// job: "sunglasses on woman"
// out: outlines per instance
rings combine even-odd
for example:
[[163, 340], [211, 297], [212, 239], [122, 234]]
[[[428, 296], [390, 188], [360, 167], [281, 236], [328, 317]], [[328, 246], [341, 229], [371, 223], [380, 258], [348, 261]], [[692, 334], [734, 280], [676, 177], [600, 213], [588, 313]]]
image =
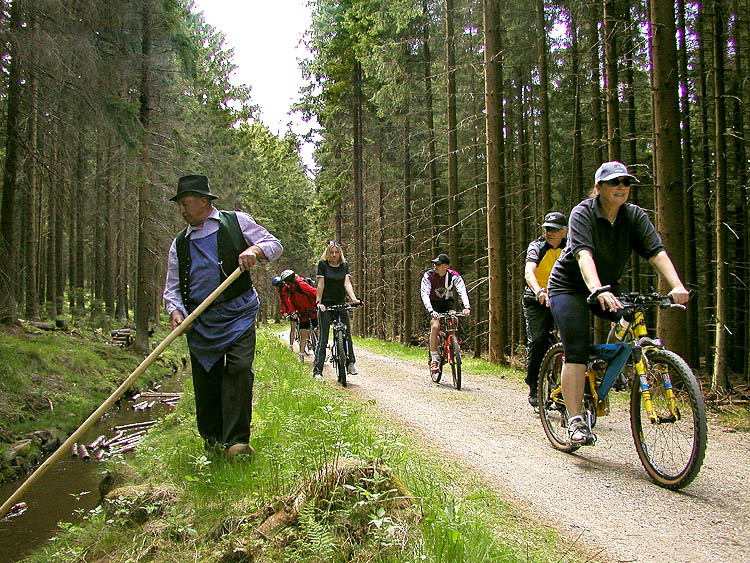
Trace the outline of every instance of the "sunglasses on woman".
[[605, 181], [608, 183], [612, 185], [613, 186], [617, 186], [621, 184], [626, 187], [630, 186], [632, 182], [631, 178], [623, 177], [625, 178], [616, 178], [609, 180]]
[[327, 243], [328, 246], [339, 247], [340, 247], [340, 245], [337, 241], [333, 240], [329, 240]]

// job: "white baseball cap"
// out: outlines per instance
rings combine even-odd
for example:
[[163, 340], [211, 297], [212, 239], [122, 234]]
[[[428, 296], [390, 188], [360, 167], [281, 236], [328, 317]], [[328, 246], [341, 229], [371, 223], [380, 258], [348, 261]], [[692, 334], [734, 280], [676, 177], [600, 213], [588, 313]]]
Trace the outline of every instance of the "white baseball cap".
[[628, 172], [627, 167], [622, 163], [615, 161], [603, 163], [596, 172], [595, 177], [595, 182], [596, 184], [620, 177], [629, 177], [637, 182], [637, 178]]

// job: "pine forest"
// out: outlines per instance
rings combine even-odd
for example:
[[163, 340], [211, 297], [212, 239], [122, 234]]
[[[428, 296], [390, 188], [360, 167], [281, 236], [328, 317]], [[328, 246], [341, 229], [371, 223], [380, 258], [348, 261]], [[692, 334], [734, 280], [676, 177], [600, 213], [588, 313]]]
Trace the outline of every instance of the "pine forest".
[[[418, 290], [421, 276], [437, 253], [447, 253], [467, 283], [474, 313], [464, 325], [464, 344], [474, 354], [505, 365], [523, 356], [525, 337], [521, 299], [527, 243], [541, 234], [542, 215], [552, 210], [567, 213], [592, 191], [596, 167], [608, 160], [624, 161], [637, 178], [629, 198], [649, 212], [682, 279], [693, 292], [688, 311], [660, 313], [654, 325], [670, 347], [690, 361], [706, 387], [717, 393], [750, 383], [750, 198], [745, 130], [750, 126], [750, 59], [750, 1], [578, 0], [534, 0], [528, 4], [487, 0], [311, 0], [314, 19], [304, 41], [310, 55], [299, 64], [308, 84], [294, 110], [319, 126], [309, 138], [275, 134], [258, 119], [250, 85], [236, 86], [229, 80], [235, 64], [221, 32], [208, 25], [187, 0], [14, 0], [1, 2], [2, 78], [0, 85], [2, 179], [0, 212], [0, 315], [5, 320], [109, 319], [134, 323], [139, 348], [148, 348], [148, 329], [159, 321], [168, 247], [183, 223], [170, 199], [182, 174], [204, 173], [219, 196], [218, 208], [247, 210], [284, 243], [281, 262], [253, 273], [267, 317], [276, 314], [270, 279], [284, 267], [311, 276], [327, 239], [342, 241], [354, 285], [365, 306], [355, 322], [356, 333], [423, 347], [426, 327]], [[646, 261], [634, 255], [625, 284], [638, 291], [665, 290]], [[302, 144], [315, 143], [315, 168], [307, 169], [300, 157]]]

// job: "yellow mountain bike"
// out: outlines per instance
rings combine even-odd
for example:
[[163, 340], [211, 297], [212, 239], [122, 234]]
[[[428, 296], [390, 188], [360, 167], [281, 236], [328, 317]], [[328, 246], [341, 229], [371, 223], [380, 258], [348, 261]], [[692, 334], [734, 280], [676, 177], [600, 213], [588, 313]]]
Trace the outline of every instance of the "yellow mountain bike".
[[[656, 484], [669, 489], [680, 489], [691, 483], [698, 474], [704, 458], [707, 439], [707, 426], [704, 402], [699, 383], [687, 363], [678, 355], [664, 348], [660, 340], [649, 337], [644, 312], [650, 308], [686, 308], [672, 303], [671, 297], [654, 294], [630, 293], [619, 297], [625, 308], [624, 320], [616, 328], [617, 343], [592, 346], [586, 373], [584, 400], [584, 418], [590, 429], [594, 427], [597, 417], [609, 414], [608, 393], [623, 370], [634, 374], [630, 383], [630, 424], [638, 456], [650, 477]], [[569, 443], [567, 431], [568, 415], [561, 390], [561, 371], [565, 360], [562, 344], [558, 342], [548, 350], [541, 366], [538, 389], [538, 401], [542, 426], [552, 446], [559, 450], [572, 453], [581, 446]], [[599, 291], [610, 291], [608, 286]]]

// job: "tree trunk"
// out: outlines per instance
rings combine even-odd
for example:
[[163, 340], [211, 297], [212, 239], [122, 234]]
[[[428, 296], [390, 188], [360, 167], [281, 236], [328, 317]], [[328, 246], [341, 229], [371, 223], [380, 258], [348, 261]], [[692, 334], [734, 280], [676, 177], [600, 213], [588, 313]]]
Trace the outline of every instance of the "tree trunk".
[[[357, 60], [354, 71], [354, 103], [353, 114], [354, 124], [353, 161], [354, 203], [355, 253], [356, 257], [355, 266], [355, 283], [361, 286], [364, 279], [364, 265], [365, 259], [364, 255], [363, 232], [365, 228], [364, 221], [364, 198], [362, 178], [363, 160], [363, 133], [362, 129], [363, 121], [362, 69], [361, 63]], [[361, 335], [361, 326], [357, 322], [353, 329], [355, 334]]]
[[604, 0], [604, 43], [606, 78], [606, 84], [605, 91], [606, 95], [607, 119], [608, 155], [609, 160], [621, 161], [621, 156], [619, 106], [618, 50], [617, 45], [617, 38], [619, 31], [616, 21], [617, 15], [615, 4], [615, 0]]
[[116, 307], [115, 316], [118, 321], [125, 322], [129, 317], [128, 294], [128, 257], [126, 236], [127, 228], [125, 209], [126, 173], [126, 161], [124, 150], [120, 155], [120, 176], [117, 189], [117, 234], [116, 241], [117, 253]]
[[136, 324], [136, 337], [135, 346], [138, 351], [144, 353], [150, 349], [148, 337], [149, 322], [152, 317], [151, 307], [154, 283], [153, 251], [152, 243], [151, 188], [150, 136], [151, 130], [151, 80], [152, 0], [143, 0], [142, 9], [143, 22], [141, 83], [139, 119], [142, 128], [143, 142], [141, 157], [142, 173], [138, 190], [138, 215], [139, 219], [137, 289], [135, 320]]
[[448, 188], [449, 218], [449, 254], [453, 261], [454, 266], [460, 270], [459, 229], [459, 197], [458, 193], [457, 138], [456, 81], [455, 77], [456, 67], [455, 59], [454, 0], [446, 0], [446, 36], [447, 92], [448, 147], [448, 167], [449, 183]]
[[[658, 183], [656, 190], [659, 233], [679, 274], [685, 272], [684, 247], [685, 234], [684, 223], [680, 117], [678, 102], [679, 79], [675, 38], [676, 33], [673, 4], [661, 2], [651, 2], [650, 22], [651, 26], [654, 105], [656, 175]], [[659, 310], [657, 332], [672, 350], [683, 357], [687, 357], [688, 347], [686, 315], [681, 311], [671, 310]], [[661, 278], [659, 288], [660, 293], [668, 293], [672, 288]]]
[[75, 185], [71, 191], [71, 205], [75, 207], [76, 236], [75, 245], [75, 284], [74, 288], [76, 309], [77, 315], [82, 315], [85, 309], [84, 288], [85, 273], [84, 262], [84, 232], [85, 222], [83, 202], [85, 193], [84, 179], [85, 173], [84, 141], [85, 127], [83, 119], [79, 123], [79, 132], [77, 144], [76, 171], [76, 180]]
[[386, 227], [385, 218], [385, 188], [383, 158], [383, 148], [382, 143], [378, 145], [379, 178], [378, 211], [378, 224], [379, 228], [378, 237], [379, 256], [378, 263], [378, 283], [376, 321], [376, 334], [378, 339], [385, 340], [386, 336], [385, 325], [385, 307], [386, 309], [385, 294], [386, 273], [385, 266], [385, 231]]
[[732, 324], [735, 336], [730, 353], [729, 365], [734, 372], [748, 374], [750, 369], [750, 347], [745, 346], [748, 329], [748, 300], [750, 296], [750, 264], [747, 239], [750, 226], [747, 215], [750, 208], [750, 190], [748, 183], [747, 157], [743, 116], [743, 91], [743, 82], [745, 78], [743, 64], [744, 54], [744, 45], [743, 36], [739, 29], [739, 22], [747, 19], [747, 11], [744, 16], [733, 27], [733, 36], [735, 69], [733, 81], [733, 93], [731, 97], [733, 120], [733, 144], [735, 179], [733, 185], [737, 188], [732, 198], [735, 203], [734, 211], [731, 217], [735, 232], [735, 247], [736, 281], [733, 285], [734, 302]]
[[489, 357], [490, 361], [506, 364], [505, 350], [507, 343], [504, 317], [507, 312], [507, 268], [505, 230], [505, 202], [503, 118], [503, 90], [500, 31], [496, 3], [492, 0], [483, 0], [483, 22], [485, 38], [485, 48], [484, 52], [485, 74], [487, 189], [488, 270], [489, 280]]
[[593, 131], [593, 159], [597, 166], [604, 161], [603, 144], [603, 133], [601, 109], [601, 95], [600, 84], [601, 80], [600, 63], [600, 54], [598, 22], [599, 20], [598, 0], [590, 0], [588, 7], [588, 15], [587, 19], [588, 27], [588, 49], [590, 57], [591, 74], [592, 73], [590, 84], [591, 90], [591, 115]]
[[[686, 41], [685, 4], [684, 0], [678, 0], [678, 19], [680, 44], [678, 49], [681, 90], [686, 94], [680, 97], [681, 105], [680, 109], [682, 125], [683, 169], [683, 213], [685, 233], [684, 243], [685, 271], [685, 280], [689, 287], [697, 288], [698, 278], [697, 238], [696, 236], [692, 146], [689, 97], [690, 85], [688, 78], [688, 46]], [[688, 343], [687, 359], [690, 365], [699, 368], [700, 332], [698, 321], [699, 302], [705, 297], [696, 294], [687, 308], [687, 330], [686, 339]]]
[[[25, 300], [26, 306], [25, 315], [27, 319], [35, 321], [39, 319], [38, 267], [39, 263], [37, 252], [39, 240], [37, 205], [39, 195], [37, 162], [39, 153], [38, 140], [38, 123], [39, 83], [37, 59], [33, 49], [30, 54], [31, 58], [30, 95], [31, 105], [28, 126], [28, 150], [29, 156], [26, 198], [24, 219], [26, 242], [24, 255], [25, 273]], [[37, 17], [32, 17], [31, 25], [32, 37], [32, 42], [38, 42], [39, 24]]]
[[542, 175], [541, 179], [542, 213], [548, 213], [552, 208], [551, 176], [550, 135], [548, 91], [549, 83], [548, 79], [547, 44], [547, 36], [544, 9], [544, 0], [536, 0], [535, 4], [536, 8], [537, 54], [539, 78], [539, 99], [540, 105], [538, 109], [539, 115], [541, 155], [541, 169]]
[[703, 277], [699, 292], [704, 296], [703, 317], [701, 324], [706, 332], [702, 354], [705, 358], [705, 364], [707, 372], [711, 373], [713, 369], [713, 345], [715, 340], [713, 315], [715, 300], [715, 269], [713, 265], [714, 247], [714, 229], [712, 229], [713, 213], [711, 206], [712, 196], [710, 176], [711, 172], [711, 149], [709, 143], [711, 135], [708, 117], [709, 105], [710, 104], [707, 85], [709, 69], [705, 59], [706, 49], [704, 40], [707, 35], [705, 29], [708, 16], [702, 6], [698, 18], [698, 26], [699, 48], [697, 49], [698, 63], [699, 100], [701, 131], [700, 140], [701, 152], [700, 159], [701, 165], [702, 209], [705, 250], [703, 254]]
[[403, 282], [404, 312], [402, 342], [406, 346], [410, 345], [412, 336], [412, 281], [411, 277], [412, 253], [411, 243], [412, 239], [411, 190], [411, 163], [409, 139], [410, 134], [409, 117], [409, 101], [407, 89], [404, 102], [403, 147], [403, 185], [404, 189], [403, 204], [404, 243]]
[[16, 290], [18, 281], [17, 254], [17, 243], [15, 231], [17, 182], [18, 150], [21, 145], [19, 126], [19, 103], [21, 95], [21, 62], [18, 41], [12, 36], [20, 32], [21, 8], [19, 0], [11, 3], [9, 27], [14, 32], [9, 35], [7, 57], [8, 86], [6, 102], [6, 135], [2, 198], [2, 204], [0, 210], [0, 255], [5, 257], [0, 263], [0, 321], [15, 323], [17, 318]]
[[727, 332], [728, 312], [728, 264], [727, 212], [726, 159], [726, 124], [724, 90], [724, 50], [726, 46], [725, 19], [723, 0], [714, 0], [713, 5], [714, 10], [713, 49], [714, 66], [715, 156], [716, 165], [715, 176], [716, 216], [716, 291], [715, 318], [716, 316], [714, 365], [711, 389], [717, 391], [729, 389], [729, 385], [726, 361], [728, 350]]
[[[573, 132], [573, 138], [571, 176], [571, 194], [568, 207], [571, 208], [581, 201], [584, 196], [583, 158], [582, 143], [581, 108], [580, 68], [579, 55], [578, 26], [577, 8], [572, 8], [571, 13], [570, 31], [571, 35], [571, 69], [575, 86], [574, 99]], [[525, 237], [521, 240], [528, 241], [527, 234], [524, 230]]]
[[428, 2], [423, 0], [423, 17], [425, 22], [423, 28], [423, 51], [425, 82], [425, 101], [427, 128], [428, 161], [427, 165], [429, 178], [430, 232], [430, 255], [433, 259], [438, 253], [439, 220], [438, 215], [438, 181], [436, 161], [436, 147], [433, 102], [431, 57], [429, 43], [430, 39], [429, 32], [429, 11]]
[[107, 315], [111, 318], [115, 318], [115, 305], [117, 262], [115, 243], [116, 239], [116, 229], [115, 200], [113, 174], [113, 167], [111, 163], [115, 161], [111, 139], [108, 135], [105, 171], [105, 180], [103, 184], [105, 188], [105, 217], [106, 224], [104, 246], [104, 270], [103, 274], [104, 288], [104, 301]]

